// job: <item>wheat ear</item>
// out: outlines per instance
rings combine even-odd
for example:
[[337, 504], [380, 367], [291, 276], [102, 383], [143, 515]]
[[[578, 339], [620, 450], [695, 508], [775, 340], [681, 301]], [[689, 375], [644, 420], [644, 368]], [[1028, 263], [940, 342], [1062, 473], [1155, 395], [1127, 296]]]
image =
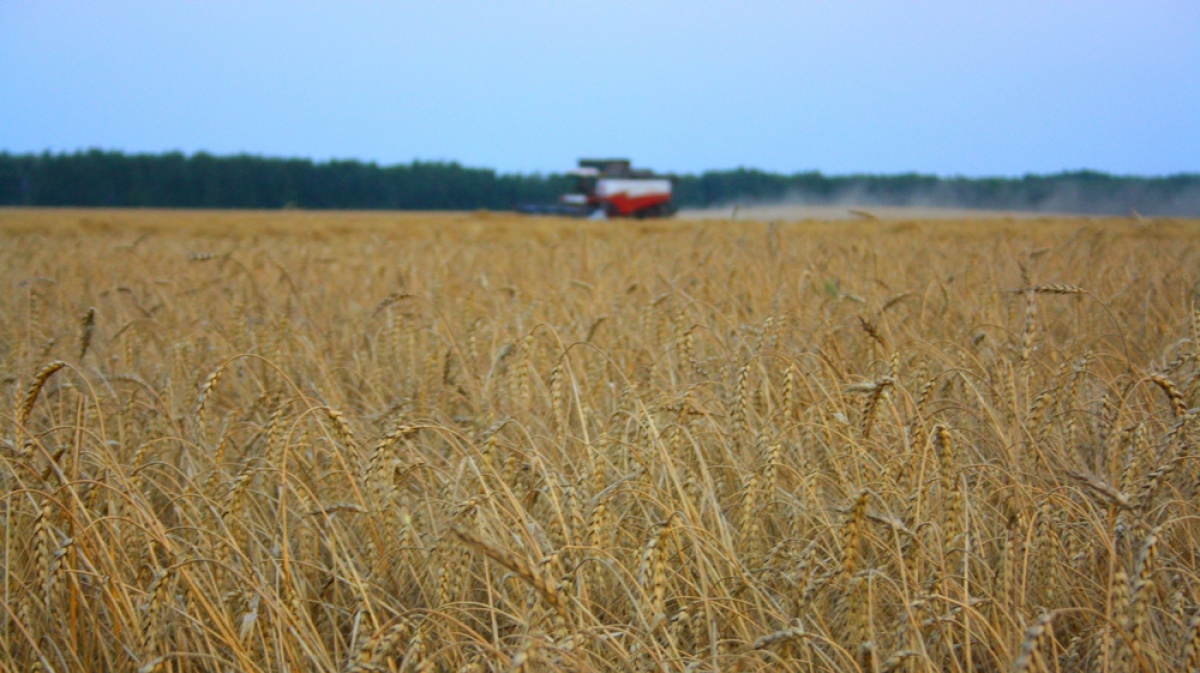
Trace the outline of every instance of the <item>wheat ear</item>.
[[22, 425], [26, 422], [31, 411], [38, 398], [40, 392], [49, 378], [54, 374], [67, 365], [65, 361], [57, 360], [49, 363], [39, 371], [25, 396], [18, 413], [18, 425]]
[[541, 574], [535, 571], [527, 561], [507, 551], [491, 545], [469, 531], [453, 525], [450, 529], [452, 533], [465, 543], [476, 548], [493, 560], [503, 565], [532, 587], [555, 611], [560, 621], [559, 628], [563, 631], [570, 622], [569, 614], [557, 588]]

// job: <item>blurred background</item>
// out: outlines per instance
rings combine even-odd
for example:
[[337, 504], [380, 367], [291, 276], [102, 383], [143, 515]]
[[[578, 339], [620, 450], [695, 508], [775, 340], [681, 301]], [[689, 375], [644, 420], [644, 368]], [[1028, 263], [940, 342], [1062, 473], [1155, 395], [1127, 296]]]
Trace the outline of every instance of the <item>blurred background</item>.
[[[311, 177], [259, 178], [299, 182], [290, 198], [277, 189], [261, 196], [213, 196], [230, 187], [190, 187], [203, 193], [165, 204], [116, 184], [52, 198], [89, 204], [356, 207], [498, 207], [562, 190], [544, 179], [569, 171], [581, 156], [616, 156], [681, 178], [677, 196], [683, 206], [864, 203], [1086, 211], [1196, 212], [1200, 146], [1200, 4], [1185, 2], [846, 2], [515, 2], [178, 2], [123, 0], [101, 3], [49, 0], [0, 3], [0, 203], [47, 203], [46, 186], [126, 161], [113, 155], [177, 153], [195, 182], [194, 157], [248, 155], [226, 182], [281, 173], [281, 164], [244, 161], [256, 157], [301, 159]], [[344, 160], [342, 176], [380, 166], [439, 170], [478, 169], [449, 190], [490, 194], [471, 203], [455, 198], [311, 197], [301, 183], [327, 183], [330, 160]], [[868, 181], [819, 183], [834, 176], [905, 176], [882, 187]], [[66, 168], [32, 160], [46, 153], [75, 157]], [[965, 188], [955, 178], [1004, 178], [1003, 183]], [[497, 187], [501, 176], [521, 177], [534, 186]], [[1045, 184], [1008, 180], [1031, 174], [1060, 178]], [[1110, 176], [1175, 177], [1175, 181], [1108, 180]], [[118, 169], [128, 173], [170, 171], [162, 166]], [[95, 148], [90, 163], [73, 153]]]

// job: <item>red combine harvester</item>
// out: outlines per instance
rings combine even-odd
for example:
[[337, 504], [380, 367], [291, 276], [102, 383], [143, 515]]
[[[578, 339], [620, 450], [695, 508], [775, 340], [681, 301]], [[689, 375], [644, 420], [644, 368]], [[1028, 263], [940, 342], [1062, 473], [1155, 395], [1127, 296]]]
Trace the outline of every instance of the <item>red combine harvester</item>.
[[603, 215], [609, 217], [662, 217], [672, 215], [675, 211], [672, 202], [672, 179], [647, 170], [633, 169], [628, 159], [580, 159], [577, 169], [567, 174], [576, 177], [575, 191], [560, 197], [560, 203], [553, 206], [522, 206], [519, 211], [529, 213], [570, 215], [583, 217]]

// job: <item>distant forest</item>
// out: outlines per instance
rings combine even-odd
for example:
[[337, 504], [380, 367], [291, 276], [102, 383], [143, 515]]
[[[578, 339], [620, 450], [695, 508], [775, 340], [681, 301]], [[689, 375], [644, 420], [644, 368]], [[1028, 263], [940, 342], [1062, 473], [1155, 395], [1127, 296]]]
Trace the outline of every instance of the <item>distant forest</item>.
[[[322, 161], [270, 158], [248, 155], [216, 156], [205, 153], [128, 154], [111, 151], [91, 150], [72, 153], [14, 154], [0, 152], [0, 206], [88, 206], [181, 208], [470, 210], [477, 209], [507, 210], [526, 203], [550, 203], [572, 186], [572, 179], [562, 174], [508, 174], [446, 162], [421, 162], [386, 166], [351, 160]], [[827, 176], [815, 171], [783, 174], [740, 168], [675, 176], [675, 202], [680, 208], [783, 203], [819, 205], [907, 205], [1103, 214], [1200, 215], [1200, 173], [1155, 177], [1115, 176], [1088, 170], [1008, 178], [947, 178], [920, 174]]]

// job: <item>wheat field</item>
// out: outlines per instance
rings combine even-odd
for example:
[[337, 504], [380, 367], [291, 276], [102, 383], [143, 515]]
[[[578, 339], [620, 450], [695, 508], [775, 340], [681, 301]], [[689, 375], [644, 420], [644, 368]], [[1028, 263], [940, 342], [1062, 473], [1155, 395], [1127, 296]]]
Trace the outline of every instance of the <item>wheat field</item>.
[[3, 671], [680, 671], [1200, 671], [1200, 455], [1194, 450], [1200, 391], [1200, 222], [1061, 219], [807, 223], [711, 222], [604, 223], [470, 214], [0, 210], [0, 515], [3, 519]]

